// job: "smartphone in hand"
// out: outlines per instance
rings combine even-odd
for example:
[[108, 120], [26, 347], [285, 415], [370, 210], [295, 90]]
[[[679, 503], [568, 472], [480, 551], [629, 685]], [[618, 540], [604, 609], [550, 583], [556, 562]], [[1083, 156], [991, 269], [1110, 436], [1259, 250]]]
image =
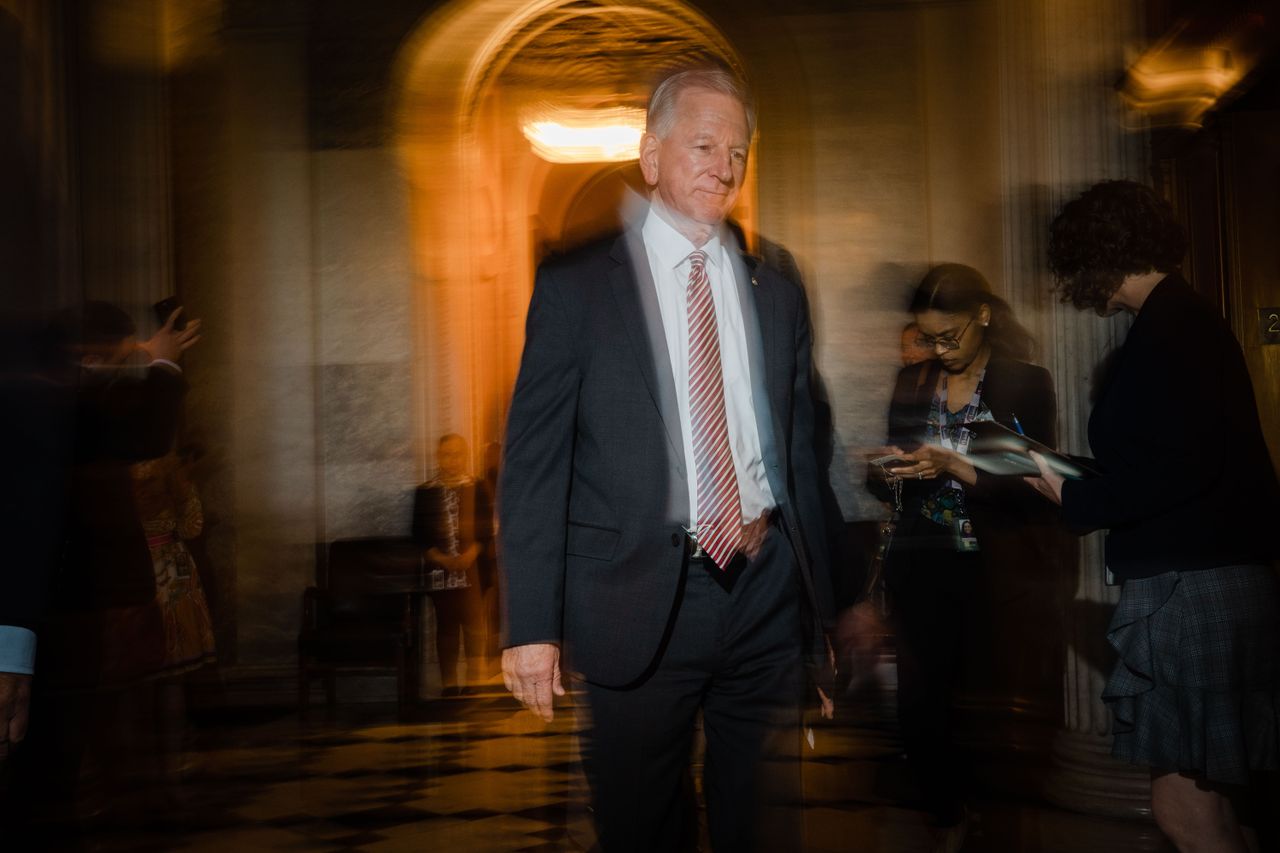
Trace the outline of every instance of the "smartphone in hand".
[[[183, 305], [176, 296], [170, 296], [154, 304], [153, 308], [159, 325], [163, 327], [172, 313]], [[176, 332], [186, 329], [187, 321], [185, 314], [177, 316], [173, 328]]]
[[900, 455], [894, 454], [890, 454], [871, 459], [868, 464], [878, 466], [890, 471], [895, 468], [908, 466], [914, 463], [910, 460]]

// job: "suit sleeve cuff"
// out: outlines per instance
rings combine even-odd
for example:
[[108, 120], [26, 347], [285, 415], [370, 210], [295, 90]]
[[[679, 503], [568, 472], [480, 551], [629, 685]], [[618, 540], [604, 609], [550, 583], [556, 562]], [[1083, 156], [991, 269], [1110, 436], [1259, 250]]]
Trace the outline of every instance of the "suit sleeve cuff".
[[21, 627], [0, 625], [0, 672], [4, 672], [29, 675], [33, 674], [36, 648], [36, 636], [33, 631]]
[[555, 637], [547, 637], [536, 639], [527, 639], [508, 636], [503, 636], [500, 641], [500, 646], [502, 649], [513, 648], [529, 645], [554, 645], [558, 647], [562, 645], [562, 639]]
[[1098, 517], [1098, 508], [1103, 496], [1096, 493], [1096, 489], [1091, 489], [1091, 481], [1070, 479], [1063, 482], [1062, 495], [1062, 504], [1063, 518], [1068, 527], [1076, 531], [1097, 529], [1105, 526]]
[[184, 372], [183, 371], [179, 364], [171, 360], [159, 358], [161, 359], [154, 359], [149, 366], [163, 365], [168, 367], [180, 375]]

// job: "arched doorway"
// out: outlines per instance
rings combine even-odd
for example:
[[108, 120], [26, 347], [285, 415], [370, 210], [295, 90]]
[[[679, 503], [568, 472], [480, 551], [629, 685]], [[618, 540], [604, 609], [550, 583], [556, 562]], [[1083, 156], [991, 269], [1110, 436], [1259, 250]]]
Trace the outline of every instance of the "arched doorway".
[[[623, 198], [643, 188], [634, 161], [585, 156], [574, 162], [553, 162], [535, 152], [528, 136], [533, 119], [558, 113], [642, 116], [649, 89], [671, 68], [694, 61], [714, 61], [742, 71], [742, 62], [720, 31], [705, 17], [677, 0], [652, 0], [631, 4], [592, 0], [461, 0], [424, 20], [402, 52], [398, 67], [397, 147], [409, 186], [416, 285], [416, 432], [420, 458], [429, 459], [434, 438], [449, 431], [469, 437], [477, 458], [483, 446], [500, 438], [523, 344], [524, 316], [537, 263], [546, 254], [616, 228]], [[750, 174], [736, 216], [749, 234], [755, 231], [754, 176]]]

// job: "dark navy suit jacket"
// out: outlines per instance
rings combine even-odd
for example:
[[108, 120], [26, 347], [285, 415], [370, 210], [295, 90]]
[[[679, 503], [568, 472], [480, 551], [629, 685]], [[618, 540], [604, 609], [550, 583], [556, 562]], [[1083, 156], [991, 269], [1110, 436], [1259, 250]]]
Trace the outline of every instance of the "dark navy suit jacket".
[[[528, 316], [525, 348], [509, 416], [499, 488], [499, 534], [504, 585], [503, 646], [542, 642], [563, 642], [574, 669], [598, 685], [621, 686], [637, 681], [652, 664], [674, 611], [684, 552], [683, 526], [689, 519], [686, 469], [674, 380], [651, 272], [638, 230], [632, 230], [544, 264], [538, 272]], [[811, 387], [811, 333], [804, 292], [776, 272], [744, 257], [734, 270], [747, 332], [753, 403], [771, 489], [780, 505], [782, 526], [794, 548], [816, 629], [831, 622], [832, 599], [816, 458]]]

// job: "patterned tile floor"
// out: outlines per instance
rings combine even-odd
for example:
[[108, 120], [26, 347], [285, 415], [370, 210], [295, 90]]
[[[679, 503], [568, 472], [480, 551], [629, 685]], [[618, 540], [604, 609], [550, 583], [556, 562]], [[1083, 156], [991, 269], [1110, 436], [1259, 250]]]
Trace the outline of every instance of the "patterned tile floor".
[[[567, 851], [589, 849], [592, 841], [573, 719], [563, 714], [547, 728], [493, 687], [476, 695], [423, 705], [411, 720], [397, 721], [394, 707], [348, 705], [332, 710], [313, 708], [306, 717], [282, 711], [236, 722], [197, 720], [188, 733], [188, 767], [182, 791], [164, 791], [170, 804], [156, 808], [156, 791], [116, 799], [117, 812], [142, 814], [138, 819], [77, 826], [39, 824], [28, 849], [100, 851], [380, 851]], [[884, 708], [868, 702], [861, 716], [820, 728], [804, 767], [806, 851], [929, 851], [934, 843], [921, 813], [913, 809], [900, 751]], [[1006, 797], [991, 797], [976, 804], [977, 813], [966, 851], [1122, 851], [1162, 849], [1149, 824], [1084, 817]]]

